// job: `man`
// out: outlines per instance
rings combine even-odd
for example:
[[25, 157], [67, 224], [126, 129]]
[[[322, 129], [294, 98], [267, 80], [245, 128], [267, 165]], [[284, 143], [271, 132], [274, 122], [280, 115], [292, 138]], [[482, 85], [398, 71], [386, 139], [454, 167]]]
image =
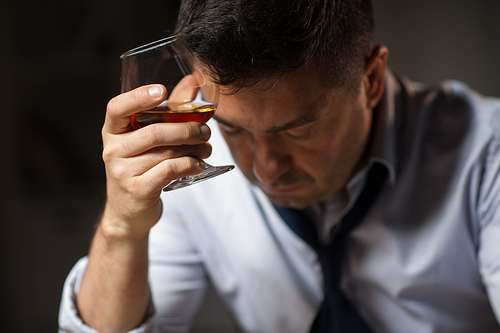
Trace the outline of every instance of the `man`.
[[[60, 316], [61, 332], [121, 332], [187, 332], [208, 284], [212, 283], [244, 332], [500, 332], [500, 252], [497, 245], [499, 237], [500, 101], [481, 97], [460, 84], [452, 82], [427, 89], [385, 70], [388, 51], [384, 46], [372, 46], [373, 16], [369, 1], [295, 0], [285, 1], [185, 0], [181, 7], [177, 31], [222, 90], [212, 134], [206, 125], [196, 123], [156, 124], [131, 132], [129, 115], [158, 105], [167, 94], [163, 86], [145, 86], [111, 99], [103, 129], [108, 199], [88, 257], [79, 261], [66, 281]], [[160, 195], [162, 187], [178, 177], [199, 172], [211, 150], [209, 136], [214, 147], [213, 164], [231, 163], [231, 157], [240, 169], [192, 187]]]

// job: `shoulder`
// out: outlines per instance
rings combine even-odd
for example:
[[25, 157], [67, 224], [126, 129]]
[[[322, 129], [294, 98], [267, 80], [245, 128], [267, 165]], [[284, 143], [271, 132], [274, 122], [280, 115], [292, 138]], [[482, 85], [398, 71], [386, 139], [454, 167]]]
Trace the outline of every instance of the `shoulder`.
[[431, 121], [434, 129], [449, 129], [456, 132], [457, 128], [449, 127], [450, 126], [462, 126], [487, 125], [492, 129], [497, 128], [500, 124], [500, 98], [490, 97], [484, 96], [471, 88], [463, 82], [451, 80], [443, 81], [434, 85], [424, 85], [408, 81], [403, 78], [402, 81], [408, 96], [408, 107], [409, 111], [426, 117], [426, 120]]
[[398, 129], [398, 136], [401, 141], [400, 149], [418, 150], [423, 149], [432, 150], [441, 155], [451, 151], [465, 153], [469, 150], [477, 151], [482, 149], [498, 138], [500, 131], [500, 99], [481, 95], [462, 82], [449, 80], [433, 85], [425, 85], [413, 82], [402, 76], [396, 75], [389, 75], [389, 82], [398, 87], [394, 97], [396, 108], [396, 125]]
[[[459, 212], [473, 221], [483, 220], [486, 215], [485, 211], [492, 207], [500, 188], [500, 103], [500, 99], [483, 96], [463, 83], [455, 81], [444, 81], [435, 85], [423, 85], [411, 82], [403, 77], [395, 76], [400, 88], [399, 93], [395, 95], [396, 111], [397, 145], [399, 189], [408, 194], [410, 193], [427, 206], [432, 207], [431, 197], [435, 203], [440, 202], [444, 208], [457, 211], [467, 207], [467, 211]], [[461, 201], [460, 207], [452, 204]]]

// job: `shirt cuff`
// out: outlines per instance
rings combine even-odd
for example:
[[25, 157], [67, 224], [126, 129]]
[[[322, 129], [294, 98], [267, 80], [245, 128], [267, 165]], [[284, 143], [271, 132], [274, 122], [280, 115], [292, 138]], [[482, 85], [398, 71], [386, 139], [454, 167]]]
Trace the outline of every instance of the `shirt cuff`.
[[[59, 333], [99, 333], [98, 331], [84, 324], [82, 320], [79, 316], [78, 310], [76, 304], [76, 296], [78, 293], [83, 275], [87, 266], [88, 261], [88, 257], [83, 257], [76, 263], [70, 272], [64, 284], [59, 312]], [[152, 327], [152, 320], [154, 312], [154, 308], [151, 301], [146, 321], [138, 327], [128, 332], [129, 333], [148, 333], [153, 332]]]

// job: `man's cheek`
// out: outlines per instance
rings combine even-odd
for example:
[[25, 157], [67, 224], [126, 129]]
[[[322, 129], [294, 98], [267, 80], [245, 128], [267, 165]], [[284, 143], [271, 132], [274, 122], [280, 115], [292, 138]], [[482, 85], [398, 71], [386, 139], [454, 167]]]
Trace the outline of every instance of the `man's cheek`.
[[227, 144], [229, 148], [233, 158], [238, 167], [242, 170], [251, 169], [253, 164], [253, 154], [251, 150], [243, 142], [236, 140], [226, 139]]

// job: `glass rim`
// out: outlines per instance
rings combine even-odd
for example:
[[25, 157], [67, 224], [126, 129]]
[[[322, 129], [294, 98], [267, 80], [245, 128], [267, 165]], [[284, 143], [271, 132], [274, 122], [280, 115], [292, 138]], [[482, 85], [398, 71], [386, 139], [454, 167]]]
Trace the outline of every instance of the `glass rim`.
[[120, 59], [126, 58], [132, 56], [143, 53], [155, 48], [161, 47], [165, 45], [170, 44], [177, 41], [178, 39], [178, 35], [174, 35], [165, 38], [148, 43], [125, 52], [120, 56]]

